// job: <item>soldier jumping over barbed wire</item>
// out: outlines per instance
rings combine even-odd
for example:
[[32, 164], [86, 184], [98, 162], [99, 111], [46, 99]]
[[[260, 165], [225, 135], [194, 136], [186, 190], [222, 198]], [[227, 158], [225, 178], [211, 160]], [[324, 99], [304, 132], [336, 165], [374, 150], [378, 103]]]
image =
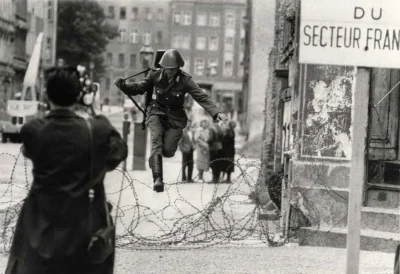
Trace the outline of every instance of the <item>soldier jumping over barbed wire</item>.
[[179, 141], [188, 119], [187, 115], [183, 107], [185, 94], [188, 93], [211, 115], [214, 120], [226, 121], [227, 117], [220, 111], [208, 95], [192, 80], [190, 75], [179, 68], [184, 66], [184, 62], [179, 52], [174, 49], [166, 50], [159, 63], [162, 69], [156, 70], [152, 70], [145, 79], [139, 82], [131, 83], [126, 83], [122, 78], [117, 78], [114, 83], [123, 92], [128, 95], [142, 95], [147, 92], [153, 92], [152, 99], [148, 104], [146, 123], [150, 130], [151, 136], [151, 155], [149, 159], [149, 164], [152, 171], [154, 183], [153, 189], [157, 192], [164, 192], [162, 157], [173, 157], [177, 149]]

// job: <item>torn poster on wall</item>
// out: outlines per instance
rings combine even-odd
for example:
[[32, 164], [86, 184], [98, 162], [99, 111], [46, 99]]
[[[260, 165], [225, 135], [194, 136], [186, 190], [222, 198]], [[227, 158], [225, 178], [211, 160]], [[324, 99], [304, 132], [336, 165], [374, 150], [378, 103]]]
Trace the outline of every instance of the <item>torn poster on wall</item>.
[[303, 88], [303, 115], [302, 138], [301, 156], [306, 157], [347, 160], [351, 160], [352, 120], [352, 90], [355, 70], [354, 67], [318, 65], [305, 65]]

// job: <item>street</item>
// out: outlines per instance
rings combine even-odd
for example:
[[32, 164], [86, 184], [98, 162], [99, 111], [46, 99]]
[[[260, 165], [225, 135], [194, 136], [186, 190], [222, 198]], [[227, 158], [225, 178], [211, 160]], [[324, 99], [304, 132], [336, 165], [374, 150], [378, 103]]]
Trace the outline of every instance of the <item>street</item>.
[[[292, 244], [276, 247], [269, 247], [265, 235], [269, 235], [274, 240], [279, 240], [279, 233], [275, 233], [272, 221], [266, 226], [261, 225], [257, 219], [258, 210], [255, 205], [249, 201], [248, 194], [253, 190], [258, 169], [259, 162], [254, 159], [241, 159], [235, 171], [233, 184], [180, 183], [181, 154], [177, 152], [176, 156], [165, 161], [165, 178], [166, 188], [164, 193], [155, 193], [152, 189], [152, 178], [150, 170], [140, 171], [130, 171], [129, 167], [121, 189], [123, 175], [121, 168], [107, 174], [105, 182], [108, 199], [114, 205], [113, 216], [115, 216], [120, 193], [121, 199], [117, 222], [117, 273], [340, 273], [337, 268], [344, 269], [344, 261], [345, 249], [298, 247]], [[21, 144], [0, 144], [0, 182], [0, 200], [3, 235], [0, 240], [0, 247], [3, 252], [8, 250], [12, 227], [15, 221], [17, 206], [25, 196], [27, 188], [31, 182], [31, 161], [25, 161], [21, 154], [16, 160]], [[393, 254], [365, 252], [362, 258], [365, 262], [363, 273], [390, 273]], [[121, 130], [122, 114], [118, 113], [108, 117], [117, 129]], [[367, 259], [373, 256], [383, 259], [372, 264]], [[0, 266], [4, 267], [6, 260], [6, 253], [0, 257]], [[133, 141], [130, 133], [130, 152]], [[209, 172], [205, 179], [211, 179]], [[131, 155], [127, 161], [133, 161]], [[198, 173], [195, 169], [194, 176]]]

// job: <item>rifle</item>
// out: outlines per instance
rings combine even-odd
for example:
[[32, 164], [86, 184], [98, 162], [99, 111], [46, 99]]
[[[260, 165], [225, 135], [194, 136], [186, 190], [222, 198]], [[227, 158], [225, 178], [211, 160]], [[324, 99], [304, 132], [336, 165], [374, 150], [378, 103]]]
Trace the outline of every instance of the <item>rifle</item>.
[[[143, 114], [143, 120], [141, 124], [142, 128], [142, 130], [145, 130], [146, 128], [145, 121], [147, 117], [146, 113], [148, 106], [150, 103], [153, 91], [154, 90], [148, 90], [147, 92], [146, 90], [145, 105], [145, 109], [143, 110], [138, 104], [132, 96], [127, 94], [128, 97], [134, 104]], [[123, 79], [121, 80], [125, 81], [131, 78], [148, 72], [155, 69], [150, 67], [150, 68], [136, 74]]]

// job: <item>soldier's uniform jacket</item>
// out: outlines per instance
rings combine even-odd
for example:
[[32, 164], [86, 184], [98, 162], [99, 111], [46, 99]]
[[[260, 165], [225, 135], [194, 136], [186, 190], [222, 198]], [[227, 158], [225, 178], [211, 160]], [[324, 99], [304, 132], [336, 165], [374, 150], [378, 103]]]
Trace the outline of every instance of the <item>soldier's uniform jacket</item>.
[[197, 103], [199, 103], [213, 118], [220, 111], [208, 95], [192, 80], [190, 75], [179, 69], [176, 76], [169, 81], [164, 69], [159, 70], [152, 70], [145, 79], [139, 82], [131, 83], [126, 83], [124, 90], [127, 94], [134, 95], [144, 94], [148, 91], [154, 90], [153, 91], [152, 99], [147, 110], [147, 116], [154, 115], [168, 115], [168, 117], [172, 123], [176, 128], [185, 128], [187, 121], [187, 115], [184, 109], [184, 102], [185, 94], [189, 93]]

